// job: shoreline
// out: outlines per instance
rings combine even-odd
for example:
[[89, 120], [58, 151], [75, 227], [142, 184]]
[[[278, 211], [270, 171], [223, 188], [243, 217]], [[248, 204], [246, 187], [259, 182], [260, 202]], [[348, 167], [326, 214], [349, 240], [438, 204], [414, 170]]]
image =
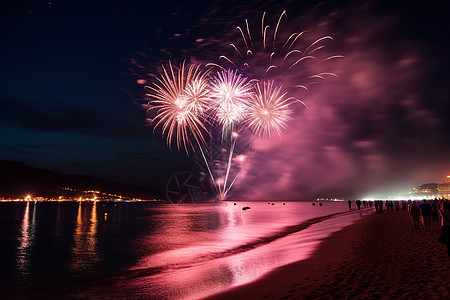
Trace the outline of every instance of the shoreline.
[[415, 298], [419, 297], [450, 298], [450, 262], [444, 246], [437, 241], [440, 234], [440, 226], [434, 224], [431, 231], [415, 230], [406, 210], [399, 213], [389, 214], [370, 214], [323, 239], [310, 258], [277, 268], [254, 282], [232, 288], [223, 292], [204, 298], [213, 300], [228, 299], [278, 299], [359, 298]]

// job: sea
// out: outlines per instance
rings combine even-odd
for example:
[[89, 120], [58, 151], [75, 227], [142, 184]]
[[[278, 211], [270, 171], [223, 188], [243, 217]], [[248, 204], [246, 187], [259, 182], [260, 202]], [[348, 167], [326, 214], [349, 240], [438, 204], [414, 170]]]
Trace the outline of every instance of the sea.
[[308, 258], [324, 238], [370, 213], [372, 209], [349, 210], [347, 202], [339, 201], [307, 202], [238, 202], [225, 201], [217, 203], [167, 204], [151, 202], [0, 202], [0, 299], [200, 299], [254, 281], [278, 267]]

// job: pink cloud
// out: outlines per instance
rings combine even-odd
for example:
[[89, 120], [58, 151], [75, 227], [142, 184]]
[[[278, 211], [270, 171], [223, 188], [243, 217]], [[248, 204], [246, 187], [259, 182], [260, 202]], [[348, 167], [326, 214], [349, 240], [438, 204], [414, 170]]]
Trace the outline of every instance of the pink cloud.
[[[233, 197], [245, 199], [262, 200], [313, 199], [317, 197], [361, 197], [373, 190], [378, 190], [389, 182], [389, 186], [409, 182], [412, 188], [416, 182], [427, 181], [428, 171], [421, 171], [430, 160], [418, 161], [423, 153], [427, 156], [432, 155], [433, 151], [421, 151], [415, 148], [423, 147], [424, 141], [436, 146], [437, 140], [445, 137], [440, 120], [434, 112], [424, 106], [422, 100], [424, 96], [419, 87], [426, 71], [426, 58], [420, 53], [420, 46], [409, 40], [398, 41], [394, 44], [384, 41], [379, 37], [395, 23], [395, 16], [380, 17], [363, 8], [356, 8], [352, 11], [340, 12], [334, 16], [345, 18], [335, 38], [340, 47], [328, 51], [338, 51], [345, 55], [344, 59], [335, 61], [326, 66], [339, 75], [340, 79], [331, 78], [313, 87], [307, 99], [308, 110], [298, 109], [292, 122], [282, 136], [268, 140], [257, 140], [253, 146], [254, 153], [250, 165], [236, 187]], [[319, 35], [334, 31], [333, 24], [334, 19], [319, 22]], [[317, 65], [312, 71], [320, 72]]]

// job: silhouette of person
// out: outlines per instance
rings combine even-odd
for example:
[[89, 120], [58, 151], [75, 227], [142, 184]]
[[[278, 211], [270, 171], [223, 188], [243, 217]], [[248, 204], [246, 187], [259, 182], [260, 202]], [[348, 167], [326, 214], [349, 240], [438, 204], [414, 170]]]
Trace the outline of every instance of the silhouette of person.
[[414, 225], [415, 229], [419, 229], [419, 224], [420, 210], [415, 201], [414, 200], [410, 206], [410, 214], [412, 218]]
[[406, 201], [404, 199], [402, 202], [402, 210], [406, 211], [408, 209], [408, 205]]
[[393, 202], [391, 201], [386, 201], [386, 210], [391, 213], [393, 213]]
[[421, 212], [422, 218], [422, 220], [425, 230], [430, 231], [431, 229], [431, 218], [432, 206], [424, 199], [422, 203], [419, 206]]
[[432, 222], [437, 224], [439, 223], [438, 212], [438, 206], [439, 204], [437, 199], [435, 199], [432, 203], [432, 213], [431, 211]]
[[450, 259], [450, 202], [446, 201], [442, 204], [443, 210], [439, 211], [441, 212], [441, 216], [442, 234], [446, 242], [447, 249], [447, 253]]
[[359, 211], [361, 208], [361, 201], [360, 200], [356, 200], [356, 204]]
[[351, 210], [352, 203], [351, 200], [348, 200], [349, 211], [350, 210]]

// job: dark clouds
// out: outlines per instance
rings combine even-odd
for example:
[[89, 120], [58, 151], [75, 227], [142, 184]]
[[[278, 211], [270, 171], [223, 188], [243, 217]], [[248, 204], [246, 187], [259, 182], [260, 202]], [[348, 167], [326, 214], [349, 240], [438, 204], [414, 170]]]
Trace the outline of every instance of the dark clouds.
[[98, 109], [85, 103], [83, 106], [76, 106], [68, 105], [62, 101], [58, 100], [33, 100], [21, 98], [0, 98], [0, 123], [11, 126], [21, 128], [25, 130], [47, 132], [69, 132], [97, 136], [136, 136], [144, 138], [150, 138], [152, 134], [152, 130], [147, 127], [145, 121], [145, 110], [140, 111], [138, 110], [133, 114], [136, 118], [126, 119], [131, 116], [126, 114], [126, 110], [122, 108], [123, 115], [114, 115], [109, 109], [104, 110]]

